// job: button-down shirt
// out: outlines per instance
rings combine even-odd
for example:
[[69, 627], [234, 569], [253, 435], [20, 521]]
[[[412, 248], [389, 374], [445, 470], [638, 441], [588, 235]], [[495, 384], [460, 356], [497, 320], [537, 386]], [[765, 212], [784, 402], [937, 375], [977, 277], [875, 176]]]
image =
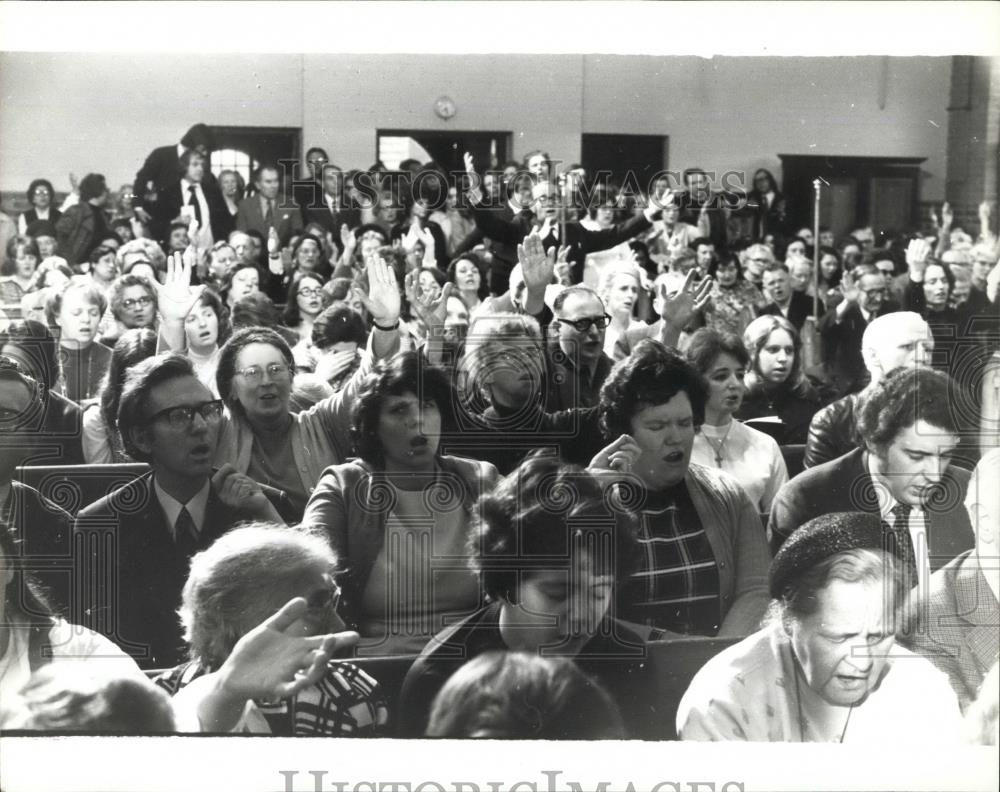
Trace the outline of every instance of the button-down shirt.
[[210, 491], [210, 480], [206, 479], [205, 483], [201, 489], [185, 503], [181, 503], [162, 488], [154, 477], [154, 492], [165, 514], [171, 535], [176, 539], [175, 533], [177, 520], [182, 508], [186, 508], [199, 534], [202, 534], [207, 508], [207, 503]]

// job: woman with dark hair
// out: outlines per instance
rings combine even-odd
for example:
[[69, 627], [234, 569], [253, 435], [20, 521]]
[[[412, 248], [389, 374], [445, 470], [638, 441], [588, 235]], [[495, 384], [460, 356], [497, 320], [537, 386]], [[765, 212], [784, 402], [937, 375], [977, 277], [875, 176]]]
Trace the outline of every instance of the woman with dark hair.
[[323, 289], [325, 282], [321, 276], [313, 273], [303, 272], [292, 280], [287, 294], [285, 306], [282, 316], [284, 326], [295, 332], [298, 342], [293, 348], [296, 359], [305, 365], [308, 358], [314, 322], [324, 308], [325, 296]]
[[216, 373], [221, 347], [228, 339], [232, 331], [228, 311], [225, 307], [221, 297], [211, 289], [205, 288], [185, 318], [184, 327], [188, 357], [192, 362], [197, 378], [217, 396]]
[[741, 337], [746, 327], [755, 319], [757, 309], [763, 307], [767, 302], [758, 288], [745, 279], [738, 256], [734, 253], [724, 253], [714, 259], [708, 270], [708, 274], [713, 280], [709, 301], [703, 311], [705, 326], [721, 333], [735, 333]]
[[355, 310], [346, 305], [334, 305], [324, 310], [313, 323], [311, 342], [314, 374], [327, 384], [335, 393], [341, 390], [361, 363], [361, 352], [367, 343], [368, 333], [363, 317]]
[[52, 206], [55, 195], [54, 187], [50, 181], [42, 178], [32, 180], [26, 194], [27, 201], [31, 204], [31, 208], [20, 215], [18, 219], [18, 234], [26, 235], [30, 226], [34, 223], [40, 221], [46, 221], [55, 224], [63, 214], [58, 209]]
[[5, 257], [0, 272], [0, 305], [19, 305], [22, 298], [31, 286], [40, 258], [38, 247], [34, 240], [27, 236], [17, 236], [10, 239], [6, 246]]
[[698, 672], [680, 703], [677, 715], [678, 732], [683, 740], [852, 743], [862, 746], [955, 745], [960, 740], [961, 720], [958, 703], [945, 675], [923, 659], [894, 643], [907, 593], [898, 557], [885, 551], [884, 528], [877, 514], [835, 513], [815, 518], [796, 530], [780, 548], [770, 568], [771, 606], [764, 628], [714, 657]]
[[450, 677], [434, 699], [426, 733], [427, 737], [448, 738], [578, 740], [623, 739], [627, 737], [619, 709], [612, 698], [599, 682], [583, 673], [571, 659], [560, 657], [541, 657], [525, 652], [491, 651], [472, 659]]
[[82, 411], [78, 405], [55, 390], [55, 385], [61, 381], [62, 375], [57, 342], [44, 323], [31, 320], [12, 321], [0, 334], [0, 354], [15, 360], [27, 373], [41, 384], [43, 404], [42, 431], [42, 440], [50, 439], [59, 446], [59, 463], [71, 465], [85, 463], [81, 442]]
[[[235, 332], [220, 352], [216, 376], [217, 390], [228, 408], [220, 423], [214, 459], [218, 465], [229, 463], [254, 480], [277, 487], [287, 494], [295, 511], [300, 514], [325, 468], [345, 460], [351, 451], [348, 417], [362, 379], [373, 361], [395, 353], [399, 346], [398, 321], [400, 300], [394, 277], [380, 260], [369, 267], [369, 292], [363, 297], [376, 325], [369, 342], [370, 349], [359, 369], [342, 391], [297, 414], [289, 409], [295, 362], [290, 347], [280, 334], [268, 328], [250, 327]], [[190, 287], [191, 267], [176, 257], [169, 265], [166, 284], [161, 290], [161, 333], [173, 351], [183, 352], [185, 346], [184, 321], [201, 294], [201, 287]]]
[[751, 365], [744, 378], [747, 392], [743, 402], [735, 417], [744, 422], [753, 421], [762, 431], [766, 430], [780, 445], [805, 444], [809, 426], [813, 416], [822, 405], [821, 397], [807, 379], [802, 369], [801, 340], [793, 325], [783, 317], [775, 315], [765, 315], [754, 320], [744, 332], [743, 341], [751, 360]]
[[29, 570], [33, 562], [21, 554], [21, 541], [5, 520], [0, 522], [0, 701], [12, 702], [34, 672], [50, 664], [69, 664], [116, 676], [145, 681], [145, 677], [133, 660], [106, 638], [81, 626], [70, 624], [56, 614], [47, 597]]
[[128, 329], [120, 335], [112, 351], [110, 364], [104, 381], [101, 386], [99, 401], [86, 406], [83, 414], [82, 439], [84, 458], [88, 464], [126, 463], [135, 461], [128, 455], [117, 427], [117, 415], [119, 401], [128, 370], [141, 361], [156, 354], [157, 335], [153, 330], [142, 328]]
[[840, 257], [835, 248], [831, 247], [820, 247], [819, 299], [829, 308], [835, 307], [837, 300], [830, 300], [835, 295], [843, 296], [840, 288], [843, 272]]
[[687, 635], [724, 636], [745, 635], [755, 630], [766, 607], [766, 577], [769, 554], [758, 510], [738, 482], [723, 471], [691, 463], [694, 436], [704, 419], [709, 393], [704, 379], [695, 368], [672, 349], [648, 339], [615, 366], [602, 388], [599, 410], [607, 446], [593, 458], [590, 468], [628, 476], [621, 486], [622, 500], [631, 504], [640, 516], [639, 542], [643, 550], [641, 565], [632, 576], [618, 581], [616, 598], [619, 616], [636, 623]]
[[694, 463], [723, 470], [737, 480], [760, 512], [768, 512], [779, 489], [788, 479], [787, 468], [776, 440], [732, 418], [739, 409], [743, 398], [745, 373], [750, 364], [749, 356], [739, 336], [704, 328], [693, 333], [686, 351], [687, 358], [705, 378], [708, 385], [708, 398], [705, 404], [705, 419], [695, 436], [691, 459]]
[[748, 204], [755, 209], [753, 224], [753, 239], [761, 242], [768, 233], [779, 237], [786, 233], [788, 209], [785, 198], [778, 187], [773, 175], [768, 169], [760, 168], [754, 174], [752, 187], [748, 195]]
[[[466, 550], [470, 567], [479, 574], [488, 602], [480, 609], [440, 631], [424, 649], [407, 674], [400, 696], [401, 736], [424, 735], [433, 700], [448, 678], [466, 662], [491, 651], [515, 651], [538, 655], [557, 654], [572, 660], [580, 670], [597, 678], [612, 694], [623, 710], [631, 737], [643, 737], [650, 714], [640, 699], [649, 695], [648, 658], [642, 637], [612, 614], [611, 605], [616, 584], [631, 573], [636, 560], [635, 519], [631, 511], [615, 501], [598, 477], [578, 467], [563, 464], [553, 454], [531, 457], [480, 499]], [[553, 724], [555, 731], [573, 729], [570, 723]]]
[[302, 523], [326, 529], [345, 569], [343, 615], [362, 634], [362, 642], [383, 654], [415, 654], [446, 622], [446, 615], [467, 613], [481, 602], [477, 579], [466, 571], [440, 559], [462, 556], [476, 499], [492, 489], [499, 475], [491, 463], [440, 454], [442, 428], [451, 424], [452, 391], [445, 373], [424, 363], [416, 352], [404, 352], [377, 367], [365, 380], [353, 409], [352, 434], [359, 459], [327, 469], [311, 496]]
[[489, 268], [478, 255], [466, 254], [452, 261], [447, 270], [447, 279], [454, 284], [459, 294], [463, 298], [471, 313], [476, 311], [480, 306], [490, 295], [489, 282]]

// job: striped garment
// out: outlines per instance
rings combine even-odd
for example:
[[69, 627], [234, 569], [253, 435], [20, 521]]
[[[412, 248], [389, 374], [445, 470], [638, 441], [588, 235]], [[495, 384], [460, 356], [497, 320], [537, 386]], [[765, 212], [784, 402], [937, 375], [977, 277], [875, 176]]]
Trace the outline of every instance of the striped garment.
[[[325, 677], [316, 684], [305, 688], [291, 698], [275, 702], [254, 701], [251, 713], [246, 711], [235, 731], [280, 736], [378, 736], [384, 733], [388, 720], [388, 708], [378, 682], [352, 663], [331, 661]], [[195, 679], [208, 672], [199, 664], [195, 662], [179, 666], [166, 672], [155, 679], [155, 683], [172, 695]]]
[[719, 572], [715, 556], [686, 486], [684, 482], [662, 493], [648, 493], [645, 507], [641, 513], [639, 534], [640, 558], [637, 569], [626, 582], [619, 596], [619, 617], [625, 620], [679, 633], [712, 636], [717, 634], [721, 621]]

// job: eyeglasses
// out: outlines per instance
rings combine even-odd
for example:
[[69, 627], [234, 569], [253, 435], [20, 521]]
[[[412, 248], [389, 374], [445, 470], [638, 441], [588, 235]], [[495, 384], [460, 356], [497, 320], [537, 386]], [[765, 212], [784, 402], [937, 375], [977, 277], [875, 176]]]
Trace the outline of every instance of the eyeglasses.
[[322, 292], [320, 288], [307, 287], [299, 289], [298, 293], [300, 296], [311, 297], [316, 297], [321, 296]]
[[221, 418], [223, 410], [223, 401], [219, 399], [196, 405], [184, 405], [167, 408], [156, 413], [149, 418], [149, 424], [161, 418], [165, 418], [170, 428], [178, 430], [186, 430], [193, 425], [195, 415], [199, 415], [208, 423], [218, 422]]
[[337, 609], [343, 591], [336, 584], [332, 584], [329, 588], [320, 589], [311, 593], [306, 599], [309, 609], [316, 610]]
[[153, 301], [151, 297], [147, 296], [143, 296], [135, 299], [127, 299], [122, 302], [123, 309], [129, 310], [138, 305], [140, 307], [146, 307], [152, 304]]
[[572, 326], [578, 333], [585, 333], [589, 331], [591, 326], [595, 326], [600, 330], [607, 328], [611, 321], [612, 317], [606, 313], [601, 317], [586, 317], [576, 320], [570, 320], [558, 318], [557, 321]]
[[249, 384], [254, 385], [260, 384], [263, 380], [264, 370], [272, 380], [282, 378], [289, 373], [289, 365], [282, 363], [273, 363], [266, 366], [266, 369], [256, 365], [247, 367], [241, 370], [237, 370], [236, 373], [245, 379]]
[[882, 288], [873, 288], [868, 290], [862, 289], [859, 290], [867, 296], [876, 296], [874, 295], [882, 296], [886, 296], [886, 289]]

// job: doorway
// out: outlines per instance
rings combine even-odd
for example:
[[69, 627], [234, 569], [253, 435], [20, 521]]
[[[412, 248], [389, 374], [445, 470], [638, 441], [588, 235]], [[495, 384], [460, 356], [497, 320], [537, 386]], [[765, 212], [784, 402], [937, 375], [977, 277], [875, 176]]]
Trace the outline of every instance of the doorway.
[[819, 156], [779, 155], [783, 166], [783, 189], [789, 208], [789, 230], [812, 226], [815, 197], [813, 179], [821, 178], [820, 224], [830, 228], [838, 239], [858, 228], [871, 226], [876, 235], [886, 232], [901, 232], [919, 227], [920, 167], [926, 158], [833, 157]]
[[[669, 137], [657, 135], [607, 134], [583, 134], [581, 138], [581, 163], [586, 170], [590, 181], [598, 181], [609, 178], [612, 183], [620, 187], [628, 185], [645, 193], [650, 191], [652, 177], [665, 169], [668, 159]], [[604, 178], [599, 180], [598, 173]]]

